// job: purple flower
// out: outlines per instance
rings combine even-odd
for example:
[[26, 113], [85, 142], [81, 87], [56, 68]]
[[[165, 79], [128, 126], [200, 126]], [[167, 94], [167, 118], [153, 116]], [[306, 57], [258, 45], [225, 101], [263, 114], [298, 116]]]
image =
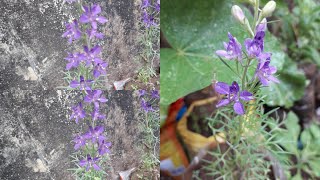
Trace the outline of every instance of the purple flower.
[[150, 111], [153, 111], [153, 109], [150, 103], [146, 102], [143, 98], [141, 101], [141, 106], [143, 110], [147, 113]]
[[160, 12], [160, 0], [157, 0], [155, 7], [156, 11]]
[[270, 60], [268, 60], [264, 62], [260, 62], [257, 67], [255, 74], [256, 77], [258, 77], [263, 86], [268, 86], [269, 82], [271, 81], [276, 83], [280, 83], [280, 82], [277, 78], [272, 75], [275, 74], [277, 70], [277, 68], [273, 66], [269, 66], [270, 62]]
[[222, 94], [227, 95], [227, 98], [226, 99], [222, 99], [216, 106], [217, 108], [228, 105], [229, 104], [232, 102], [234, 102], [234, 103], [233, 107], [236, 114], [241, 115], [245, 114], [245, 111], [243, 105], [240, 101], [240, 99], [244, 101], [249, 101], [253, 99], [255, 99], [254, 98], [250, 92], [246, 91], [240, 91], [239, 85], [234, 81], [230, 87], [227, 83], [221, 82], [217, 82], [215, 85], [215, 89], [218, 93]]
[[78, 123], [78, 120], [81, 119], [85, 118], [86, 114], [85, 110], [84, 110], [81, 102], [77, 105], [72, 107], [72, 114], [70, 118], [71, 119], [75, 119], [76, 123]]
[[151, 97], [157, 99], [160, 97], [159, 94], [160, 93], [156, 90], [152, 90], [151, 93]]
[[99, 171], [101, 169], [96, 163], [99, 159], [99, 157], [91, 158], [92, 157], [88, 154], [86, 159], [80, 161], [79, 164], [82, 167], [86, 166], [84, 167], [86, 167], [86, 171], [90, 171], [88, 170], [92, 167], [97, 171]]
[[76, 136], [74, 140], [75, 144], [74, 149], [77, 150], [82, 147], [85, 146], [87, 138], [86, 135], [80, 135]]
[[66, 30], [68, 30], [64, 33], [63, 33], [62, 37], [66, 37], [70, 39], [68, 41], [70, 45], [74, 39], [77, 40], [75, 39], [80, 39], [81, 37], [81, 30], [80, 32], [77, 20], [74, 20], [73, 22], [66, 24]]
[[224, 42], [224, 46], [225, 50], [217, 50], [216, 53], [217, 55], [225, 58], [231, 60], [231, 59], [235, 59], [239, 61], [243, 60], [242, 59], [242, 56], [241, 45], [237, 40], [237, 39], [232, 36], [230, 32], [228, 32], [229, 42], [228, 44]]
[[102, 92], [101, 90], [94, 90], [92, 91], [87, 91], [88, 94], [85, 96], [84, 101], [90, 103], [94, 103], [97, 109], [99, 107], [98, 102], [104, 103], [108, 101], [102, 94], [101, 96]]
[[141, 8], [149, 8], [147, 7], [151, 6], [150, 1], [148, 0], [143, 0]]
[[93, 82], [93, 80], [84, 80], [84, 77], [82, 76], [80, 76], [80, 81], [78, 81], [74, 80], [70, 82], [70, 87], [73, 88], [78, 88], [79, 86], [80, 90], [91, 90], [91, 87], [90, 87]]
[[105, 119], [106, 116], [104, 114], [100, 114], [99, 109], [95, 108], [92, 113], [92, 120], [94, 121], [98, 120]]
[[103, 62], [101, 58], [97, 56], [101, 53], [101, 47], [97, 45], [96, 46], [91, 49], [90, 49], [86, 46], [84, 46], [84, 50], [86, 54], [85, 54], [87, 58], [87, 62], [86, 65], [89, 66], [93, 63], [96, 64], [101, 63]]
[[68, 53], [68, 57], [67, 57], [64, 59], [70, 62], [66, 65], [66, 69], [69, 70], [73, 67], [77, 68], [78, 67], [80, 62], [83, 60], [85, 60], [85, 56], [84, 55], [80, 53], [76, 53], [72, 54], [73, 53]]
[[89, 132], [87, 132], [86, 136], [89, 137], [87, 138], [92, 140], [92, 143], [101, 142], [104, 140], [105, 140], [105, 136], [102, 134], [104, 130], [104, 127], [102, 126], [97, 126], [94, 128], [93, 129], [90, 125], [89, 130]]
[[106, 142], [104, 139], [99, 145], [98, 151], [101, 156], [107, 153], [110, 153], [110, 148], [112, 144], [110, 143], [112, 142]]
[[104, 36], [104, 34], [97, 31], [97, 29], [89, 29], [91, 30], [87, 30], [87, 33], [89, 37], [89, 39], [93, 39], [94, 37], [98, 39], [102, 39]]
[[139, 98], [144, 96], [146, 92], [145, 90], [141, 89], [142, 90], [138, 90], [139, 96]]
[[97, 63], [94, 67], [93, 74], [95, 78], [97, 78], [101, 75], [106, 75], [107, 71], [106, 73], [106, 69], [108, 65], [108, 63], [104, 62], [100, 63]]
[[264, 46], [264, 40], [265, 32], [263, 31], [258, 31], [254, 37], [254, 39], [249, 39], [251, 38], [246, 39], [244, 43], [246, 48], [246, 50], [249, 56], [253, 58], [256, 57], [257, 57], [263, 52]]
[[153, 26], [157, 26], [157, 25], [154, 20], [154, 17], [153, 16], [148, 14], [147, 11], [142, 12], [144, 13], [143, 16], [143, 21], [148, 29], [149, 27]]
[[101, 13], [101, 7], [98, 5], [96, 4], [91, 7], [84, 6], [84, 11], [85, 11], [81, 16], [79, 20], [82, 23], [91, 23], [91, 25], [93, 29], [97, 29], [97, 22], [103, 24], [107, 22], [107, 20], [106, 18], [102, 16], [99, 16], [97, 15]]

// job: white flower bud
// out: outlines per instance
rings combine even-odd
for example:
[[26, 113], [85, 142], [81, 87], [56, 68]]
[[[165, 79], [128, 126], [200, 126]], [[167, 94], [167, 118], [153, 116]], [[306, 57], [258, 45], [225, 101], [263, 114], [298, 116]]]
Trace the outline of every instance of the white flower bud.
[[261, 14], [263, 18], [268, 17], [270, 17], [272, 14], [276, 7], [276, 2], [274, 1], [269, 1], [263, 8]]
[[239, 6], [235, 5], [233, 6], [232, 7], [231, 12], [234, 18], [242, 24], [246, 23], [245, 22], [246, 17], [245, 16], [242, 10]]

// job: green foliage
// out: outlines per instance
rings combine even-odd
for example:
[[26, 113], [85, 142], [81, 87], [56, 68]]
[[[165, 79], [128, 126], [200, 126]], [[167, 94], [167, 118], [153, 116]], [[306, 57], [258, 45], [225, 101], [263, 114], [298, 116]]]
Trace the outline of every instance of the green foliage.
[[[161, 28], [172, 49], [161, 49], [161, 75], [160, 79], [161, 85], [161, 104], [165, 106], [173, 102], [177, 99], [190, 93], [208, 86], [214, 80], [230, 83], [233, 81], [239, 81], [240, 77], [234, 72], [236, 68], [236, 63], [231, 61], [226, 61], [227, 65], [234, 69], [227, 68], [214, 53], [216, 50], [223, 49], [223, 41], [228, 42], [227, 32], [230, 32], [242, 43], [245, 39], [250, 37], [232, 17], [230, 11], [232, 3], [225, 1], [210, 0], [201, 2], [189, 0], [183, 1], [174, 0], [170, 1], [164, 1], [161, 5], [162, 10], [161, 17]], [[285, 55], [281, 50], [280, 45], [276, 38], [267, 33], [265, 40], [265, 51], [272, 52], [272, 59], [271, 64], [277, 67], [280, 73], [284, 72], [285, 74], [279, 76], [283, 82], [272, 87], [265, 91], [268, 95], [274, 97], [268, 104], [273, 105], [285, 105], [287, 108], [303, 95], [304, 79], [301, 74], [296, 75], [296, 65], [289, 66], [294, 71], [282, 71], [284, 64], [291, 62], [286, 59]], [[283, 94], [287, 93], [287, 88], [292, 86], [300, 88], [291, 89], [293, 95], [289, 98], [284, 99]], [[249, 75], [253, 76], [255, 69], [253, 65], [249, 70]], [[253, 18], [248, 10], [244, 11], [249, 20]], [[278, 86], [278, 93], [271, 92], [275, 86]], [[297, 82], [289, 80], [292, 76], [299, 81]]]
[[294, 7], [290, 13], [288, 6], [281, 6], [276, 13], [276, 17], [278, 17], [282, 20], [280, 24], [280, 36], [283, 43], [287, 46], [290, 57], [296, 61], [311, 61], [315, 63], [320, 67], [320, 30], [320, 2], [316, 0], [295, 0]]
[[[320, 165], [320, 129], [319, 125], [313, 124], [309, 127], [305, 129], [301, 132], [298, 118], [293, 112], [289, 112], [288, 116], [284, 122], [285, 124], [286, 130], [275, 130], [276, 138], [281, 146], [291, 154], [283, 155], [283, 158], [290, 162], [291, 165], [286, 167], [288, 176], [291, 177], [288, 179], [300, 179], [307, 178], [302, 176], [302, 172], [308, 174], [309, 178], [315, 179], [320, 177], [320, 171], [319, 173]], [[299, 140], [301, 142], [300, 149], [298, 148], [298, 144]], [[296, 171], [289, 171], [292, 170], [297, 170], [295, 174], [289, 174]]]
[[[262, 98], [256, 97], [257, 101], [248, 105], [248, 109], [252, 108], [252, 109], [247, 116], [232, 116], [230, 109], [226, 109], [218, 110], [214, 118], [209, 119], [209, 125], [215, 134], [219, 132], [223, 132], [227, 135], [226, 140], [227, 149], [223, 149], [220, 144], [218, 148], [210, 153], [213, 159], [212, 161], [204, 161], [208, 163], [205, 169], [208, 173], [207, 176], [212, 176], [213, 179], [266, 179], [270, 170], [271, 164], [282, 164], [285, 162], [277, 160], [279, 155], [287, 153], [282, 148], [277, 145], [278, 142], [275, 139], [275, 134], [266, 130], [268, 125], [273, 124], [275, 127], [280, 129], [279, 125], [271, 118], [267, 116], [274, 111], [272, 111], [265, 114], [263, 111], [262, 106], [264, 102]], [[223, 125], [218, 129], [214, 128], [217, 123]], [[269, 158], [269, 162], [265, 160]]]

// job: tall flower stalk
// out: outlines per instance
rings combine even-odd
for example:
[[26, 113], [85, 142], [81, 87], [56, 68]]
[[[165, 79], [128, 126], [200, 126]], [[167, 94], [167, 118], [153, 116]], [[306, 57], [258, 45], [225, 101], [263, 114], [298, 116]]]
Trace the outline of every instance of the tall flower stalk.
[[66, 32], [61, 36], [68, 39], [68, 43], [80, 46], [82, 50], [74, 52], [69, 52], [65, 60], [67, 61], [66, 70], [66, 79], [69, 85], [68, 89], [75, 90], [81, 98], [81, 101], [72, 106], [70, 120], [74, 120], [76, 124], [82, 123], [86, 124], [87, 128], [86, 132], [81, 132], [75, 136], [73, 140], [75, 152], [73, 158], [77, 168], [73, 168], [77, 177], [82, 178], [101, 178], [105, 176], [106, 165], [106, 161], [110, 152], [111, 144], [105, 135], [104, 127], [100, 121], [104, 120], [107, 116], [101, 111], [104, 104], [108, 101], [103, 94], [103, 87], [102, 83], [107, 73], [107, 69], [108, 63], [103, 60], [101, 53], [103, 48], [98, 45], [100, 39], [104, 37], [103, 33], [99, 32], [99, 25], [103, 25], [109, 20], [101, 15], [102, 10], [99, 4], [86, 3], [82, 0], [66, 0], [70, 5], [74, 4], [78, 7], [79, 14], [78, 19], [73, 19], [66, 23]]

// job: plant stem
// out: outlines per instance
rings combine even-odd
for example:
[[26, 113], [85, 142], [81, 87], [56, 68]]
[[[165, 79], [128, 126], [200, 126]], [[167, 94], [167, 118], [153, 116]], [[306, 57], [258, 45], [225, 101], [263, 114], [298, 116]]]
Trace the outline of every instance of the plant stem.
[[256, 28], [255, 28], [258, 17], [259, 9], [259, 1], [261, 0], [257, 0], [255, 5], [254, 14], [254, 19], [252, 25], [252, 29], [255, 35], [256, 31], [255, 33], [256, 29], [255, 31]]

